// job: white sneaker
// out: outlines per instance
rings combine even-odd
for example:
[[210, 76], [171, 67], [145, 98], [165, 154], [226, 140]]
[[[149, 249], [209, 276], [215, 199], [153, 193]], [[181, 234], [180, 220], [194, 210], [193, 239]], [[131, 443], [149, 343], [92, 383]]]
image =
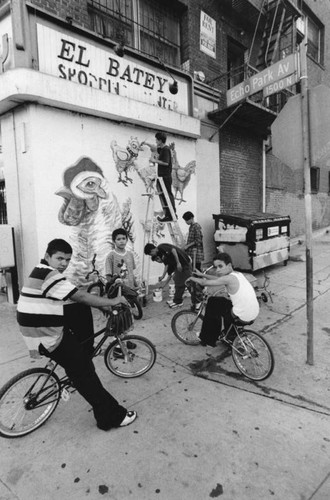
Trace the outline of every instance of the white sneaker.
[[174, 309], [182, 306], [183, 304], [183, 302], [177, 303], [173, 302], [172, 306], [171, 304], [170, 307], [172, 309]]
[[169, 300], [165, 302], [167, 303], [166, 304], [170, 307], [173, 307], [171, 306], [175, 303], [174, 302], [173, 300]]
[[137, 417], [137, 413], [134, 411], [128, 411], [126, 414], [125, 418], [123, 420], [120, 425], [120, 427], [123, 427], [129, 425], [134, 422], [134, 421]]

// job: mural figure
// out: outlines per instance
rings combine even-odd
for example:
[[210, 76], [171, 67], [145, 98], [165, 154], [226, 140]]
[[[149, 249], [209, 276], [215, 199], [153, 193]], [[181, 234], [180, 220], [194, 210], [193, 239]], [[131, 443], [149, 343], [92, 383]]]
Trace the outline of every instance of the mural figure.
[[152, 163], [145, 165], [137, 163], [136, 163], [134, 167], [138, 175], [143, 182], [145, 186], [146, 190], [147, 193], [152, 194], [155, 189], [155, 183], [157, 175], [157, 167]]
[[[179, 205], [183, 202], [187, 202], [183, 198], [183, 193], [190, 181], [192, 174], [195, 174], [196, 166], [196, 161], [194, 160], [189, 162], [183, 167], [180, 166], [177, 158], [177, 154], [175, 148], [175, 142], [169, 144], [172, 154], [172, 186], [174, 190], [174, 196], [176, 200], [179, 200]], [[180, 194], [180, 198], [178, 197], [178, 193]]]
[[133, 215], [131, 211], [131, 206], [132, 202], [131, 198], [127, 198], [127, 199], [122, 205], [122, 223], [121, 227], [126, 230], [128, 236], [128, 240], [133, 244], [135, 241], [136, 237], [134, 229], [134, 222]]
[[[116, 168], [119, 174], [118, 181], [122, 183], [127, 187], [128, 185], [128, 181], [132, 183], [132, 178], [128, 177], [128, 171], [129, 171], [135, 168], [135, 162], [141, 149], [140, 143], [136, 137], [131, 136], [126, 147], [119, 146], [115, 140], [111, 141], [110, 147], [111, 147]], [[123, 179], [123, 175], [125, 176]]]
[[166, 237], [164, 232], [165, 228], [165, 223], [160, 222], [157, 218], [158, 217], [154, 216], [153, 219], [145, 222], [141, 220], [141, 224], [143, 228], [143, 231], [148, 233], [150, 241], [154, 244], [158, 244], [159, 240]]
[[112, 240], [111, 236], [114, 229], [122, 226], [122, 214], [116, 197], [110, 191], [102, 170], [94, 161], [87, 157], [83, 157], [64, 171], [63, 180], [63, 186], [54, 193], [64, 198], [63, 204], [59, 211], [58, 219], [61, 223], [72, 227], [72, 232], [70, 240], [73, 250], [73, 255], [67, 272], [77, 285], [85, 284], [85, 277], [90, 268], [90, 264], [94, 254], [96, 254], [96, 268], [104, 275], [105, 257], [111, 247]]

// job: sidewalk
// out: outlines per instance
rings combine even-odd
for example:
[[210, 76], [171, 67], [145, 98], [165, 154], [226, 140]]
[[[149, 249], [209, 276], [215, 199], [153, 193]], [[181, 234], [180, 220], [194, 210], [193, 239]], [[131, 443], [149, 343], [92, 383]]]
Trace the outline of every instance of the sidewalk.
[[[53, 417], [40, 429], [27, 437], [15, 440], [0, 439], [2, 453], [0, 457], [0, 500], [59, 500], [63, 498], [72, 500], [108, 498], [112, 500], [202, 500], [210, 498], [225, 500], [328, 500], [330, 496], [330, 397], [329, 368], [330, 234], [323, 231], [313, 239], [314, 283], [314, 366], [307, 365], [307, 337], [304, 245], [294, 245], [291, 250], [292, 259], [287, 266], [280, 264], [267, 269], [270, 279], [269, 288], [273, 301], [261, 302], [261, 312], [253, 328], [262, 332], [271, 343], [275, 356], [275, 371], [265, 382], [253, 383], [240, 375], [230, 357], [224, 357], [222, 347], [211, 348], [187, 346], [179, 342], [171, 332], [170, 322], [174, 312], [167, 307], [165, 297], [162, 303], [153, 302], [150, 295], [143, 320], [135, 322], [135, 333], [149, 337], [157, 347], [157, 363], [149, 373], [135, 380], [122, 380], [108, 373], [100, 356], [96, 360], [97, 370], [108, 389], [129, 407], [138, 411], [139, 417], [131, 427], [104, 433], [96, 429], [88, 405], [76, 394], [67, 403], [61, 402]], [[44, 363], [30, 361], [18, 332], [15, 319], [15, 307], [0, 301], [0, 386], [21, 370]], [[185, 306], [189, 307], [190, 299], [185, 297]]]

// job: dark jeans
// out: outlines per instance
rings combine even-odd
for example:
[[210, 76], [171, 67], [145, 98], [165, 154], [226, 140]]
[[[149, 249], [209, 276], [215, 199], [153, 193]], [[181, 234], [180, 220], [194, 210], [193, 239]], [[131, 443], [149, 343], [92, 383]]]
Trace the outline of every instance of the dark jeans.
[[207, 303], [200, 336], [200, 340], [208, 345], [214, 347], [222, 329], [222, 320], [224, 323], [224, 329], [228, 329], [232, 321], [232, 316], [231, 312], [232, 308], [232, 302], [228, 299], [224, 297], [210, 297]]
[[[95, 368], [90, 353], [91, 346], [87, 344], [81, 344], [82, 339], [80, 335], [71, 332], [65, 327], [63, 339], [57, 348], [53, 352], [48, 352], [41, 344], [39, 349], [41, 354], [45, 355], [56, 362], [61, 365], [77, 390], [92, 407], [93, 411], [98, 427], [104, 430], [119, 426], [126, 415], [127, 410], [119, 404], [111, 394], [106, 391], [96, 373]], [[88, 317], [88, 311], [83, 311], [85, 307], [75, 309]], [[86, 334], [87, 329], [83, 328], [83, 334]], [[74, 306], [70, 313], [74, 313], [75, 308]], [[81, 322], [81, 318], [78, 317], [76, 321]], [[69, 308], [70, 306], [64, 306]]]
[[192, 273], [191, 267], [187, 266], [182, 269], [182, 273], [177, 270], [176, 270], [173, 275], [173, 279], [175, 286], [175, 294], [173, 299], [174, 303], [181, 303], [183, 300], [183, 295], [186, 287], [185, 282], [191, 275]]
[[[169, 196], [171, 204], [172, 204], [174, 212], [176, 213], [176, 210], [174, 197], [172, 191], [172, 177], [170, 176], [165, 176], [167, 177], [162, 177], [165, 185], [165, 187]], [[159, 199], [160, 197], [161, 204], [164, 210], [165, 216], [166, 217], [170, 218], [171, 216], [170, 210], [167, 208], [168, 204], [167, 202], [164, 194], [159, 194]], [[157, 191], [161, 193], [162, 189], [160, 185], [158, 179], [157, 182]]]

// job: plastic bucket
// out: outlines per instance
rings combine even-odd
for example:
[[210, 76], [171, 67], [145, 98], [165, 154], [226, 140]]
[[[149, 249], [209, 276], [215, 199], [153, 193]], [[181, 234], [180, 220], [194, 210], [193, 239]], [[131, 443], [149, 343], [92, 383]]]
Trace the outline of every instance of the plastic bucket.
[[154, 289], [153, 292], [153, 300], [156, 302], [161, 302], [162, 300], [162, 289]]

